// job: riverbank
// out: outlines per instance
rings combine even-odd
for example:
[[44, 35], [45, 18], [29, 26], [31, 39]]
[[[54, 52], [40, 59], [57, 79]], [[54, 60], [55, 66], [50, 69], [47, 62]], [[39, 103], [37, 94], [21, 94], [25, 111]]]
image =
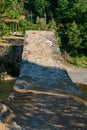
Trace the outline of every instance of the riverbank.
[[87, 69], [85, 68], [78, 67], [70, 65], [64, 65], [64, 69], [66, 69], [68, 73], [68, 74], [73, 82], [76, 83], [86, 84], [87, 86]]

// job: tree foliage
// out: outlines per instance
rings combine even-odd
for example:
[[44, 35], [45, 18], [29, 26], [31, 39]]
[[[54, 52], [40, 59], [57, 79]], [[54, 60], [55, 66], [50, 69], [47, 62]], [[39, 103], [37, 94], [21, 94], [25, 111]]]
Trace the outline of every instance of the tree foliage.
[[29, 1], [26, 5], [25, 3], [25, 7], [30, 11], [32, 10], [32, 12], [37, 16], [43, 17], [46, 12], [47, 14], [47, 12], [49, 8], [49, 4], [50, 5], [49, 1], [43, 0], [27, 0]]
[[11, 30], [10, 30], [9, 26], [3, 21], [7, 18], [11, 18], [12, 19], [18, 18], [22, 15], [20, 14], [23, 14], [23, 1], [21, 0], [22, 1], [15, 0], [11, 1], [13, 0], [0, 0], [0, 37], [2, 37], [4, 35], [9, 35]]
[[[87, 0], [12, 0], [0, 0], [0, 20], [1, 22], [4, 17], [13, 18], [18, 18], [23, 14], [25, 14], [26, 17], [31, 17], [34, 24], [31, 25], [37, 29], [39, 28], [42, 29], [46, 28], [46, 26], [45, 23], [47, 24], [49, 25], [48, 30], [51, 25], [52, 25], [56, 22], [56, 32], [58, 32], [61, 38], [62, 44], [61, 42], [61, 46], [65, 51], [66, 49], [69, 53], [73, 54], [77, 51], [79, 52], [77, 53], [82, 53], [86, 55], [87, 55]], [[28, 29], [28, 25], [27, 20], [24, 24], [24, 21], [21, 21], [20, 24], [21, 29], [24, 26], [25, 28], [24, 30]], [[45, 18], [45, 22], [44, 24], [44, 17]], [[38, 21], [37, 23], [37, 19], [38, 17]], [[31, 24], [30, 22], [29, 24]], [[25, 25], [26, 23], [26, 27]], [[23, 26], [22, 25], [23, 23]], [[38, 25], [35, 25], [36, 24]]]
[[78, 28], [77, 24], [74, 22], [68, 25], [68, 29], [67, 29], [66, 33], [68, 40], [67, 45], [68, 43], [69, 48], [68, 46], [68, 52], [70, 49], [71, 53], [75, 53], [74, 54], [78, 52], [78, 51], [81, 47], [82, 39], [80, 36], [80, 30]]
[[14, 18], [18, 18], [23, 12], [23, 4], [22, 0], [20, 2], [17, 0], [12, 0], [14, 1], [10, 0], [0, 0], [0, 17], [3, 16], [3, 17]]

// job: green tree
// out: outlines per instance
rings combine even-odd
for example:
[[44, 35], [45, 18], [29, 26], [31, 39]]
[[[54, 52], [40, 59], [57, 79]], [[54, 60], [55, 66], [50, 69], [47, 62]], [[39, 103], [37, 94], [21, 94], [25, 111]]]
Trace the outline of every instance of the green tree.
[[[87, 22], [87, 0], [56, 0], [54, 1], [50, 0], [51, 5], [50, 7], [52, 8], [51, 11], [52, 12], [54, 17], [56, 20], [58, 27], [60, 24], [63, 25], [61, 29], [61, 26], [59, 30], [60, 32], [60, 34], [62, 38], [62, 47], [66, 48], [67, 49], [68, 47], [68, 52], [72, 51], [72, 47], [70, 45], [72, 40], [71, 40], [69, 45], [68, 39], [69, 41], [71, 38], [69, 39], [66, 38], [70, 37], [68, 33], [70, 31], [72, 23], [73, 23], [74, 20], [76, 25], [77, 25], [80, 35], [80, 41], [78, 38], [77, 43], [78, 44], [74, 44], [73, 42], [73, 48], [80, 48], [78, 49], [77, 49], [79, 53], [82, 53], [87, 55], [87, 53], [83, 53], [86, 52], [87, 52], [87, 30], [86, 32], [87, 28], [86, 24]], [[72, 36], [74, 37], [74, 42], [75, 40], [75, 38], [73, 34]], [[66, 41], [66, 47], [64, 44]], [[75, 46], [79, 45], [78, 46], [78, 47]], [[70, 25], [69, 27], [67, 26]], [[69, 28], [70, 26], [70, 30]], [[71, 33], [70, 34], [71, 36]]]
[[25, 5], [26, 9], [30, 11], [30, 13], [32, 9], [32, 11], [35, 15], [40, 17], [44, 17], [44, 14], [48, 12], [49, 6], [50, 5], [49, 1], [43, 0], [28, 0], [30, 1], [26, 4]]
[[2, 37], [4, 35], [8, 35], [10, 32], [10, 30], [8, 26], [4, 21], [4, 19], [9, 18], [14, 19], [15, 18], [19, 18], [20, 16], [23, 12], [23, 1], [21, 0], [22, 1], [14, 0], [15, 1], [9, 0], [0, 0], [0, 36]]
[[67, 16], [68, 18], [69, 13], [68, 8], [69, 10], [68, 6], [69, 4], [68, 0], [58, 0], [58, 6], [55, 11], [57, 19], [59, 22], [66, 22]]
[[77, 55], [78, 51], [81, 47], [82, 39], [80, 36], [81, 35], [77, 25], [74, 21], [73, 23], [68, 26], [68, 29], [66, 33], [67, 35], [68, 41], [67, 45], [68, 43], [69, 48], [68, 49], [70, 48], [71, 54], [76, 55]]
[[9, 28], [4, 22], [4, 20], [7, 14], [8, 6], [8, 2], [5, 0], [0, 0], [0, 37], [2, 37], [4, 35], [8, 35], [9, 33]]
[[7, 17], [12, 18], [19, 18], [22, 13], [23, 15], [23, 2], [21, 1], [22, 2], [18, 2], [18, 0], [13, 0], [15, 1], [9, 1], [9, 5], [7, 15]]

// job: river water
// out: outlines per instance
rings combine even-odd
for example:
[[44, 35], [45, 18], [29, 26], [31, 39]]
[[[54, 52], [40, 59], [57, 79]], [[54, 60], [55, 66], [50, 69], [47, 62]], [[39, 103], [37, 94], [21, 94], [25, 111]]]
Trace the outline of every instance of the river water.
[[0, 81], [0, 101], [3, 101], [7, 99], [9, 95], [13, 90], [13, 85], [14, 87], [15, 80], [11, 80], [13, 81]]
[[77, 83], [76, 84], [86, 95], [87, 93], [87, 84]]

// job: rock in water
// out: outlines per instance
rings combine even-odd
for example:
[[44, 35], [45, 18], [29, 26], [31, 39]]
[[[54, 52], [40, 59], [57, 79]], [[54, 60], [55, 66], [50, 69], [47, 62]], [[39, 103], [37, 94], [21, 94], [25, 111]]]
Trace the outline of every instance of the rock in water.
[[18, 79], [15, 84], [14, 87], [14, 88], [16, 91], [25, 90], [27, 91], [34, 86], [40, 86], [42, 89], [45, 86], [58, 87], [56, 88], [65, 90], [79, 94], [83, 93], [73, 84], [73, 83], [68, 75], [68, 73], [64, 69], [62, 65], [62, 59], [60, 50], [54, 33], [51, 31], [26, 31], [25, 38], [25, 42], [23, 50], [22, 58], [22, 62], [20, 70], [20, 73]]

